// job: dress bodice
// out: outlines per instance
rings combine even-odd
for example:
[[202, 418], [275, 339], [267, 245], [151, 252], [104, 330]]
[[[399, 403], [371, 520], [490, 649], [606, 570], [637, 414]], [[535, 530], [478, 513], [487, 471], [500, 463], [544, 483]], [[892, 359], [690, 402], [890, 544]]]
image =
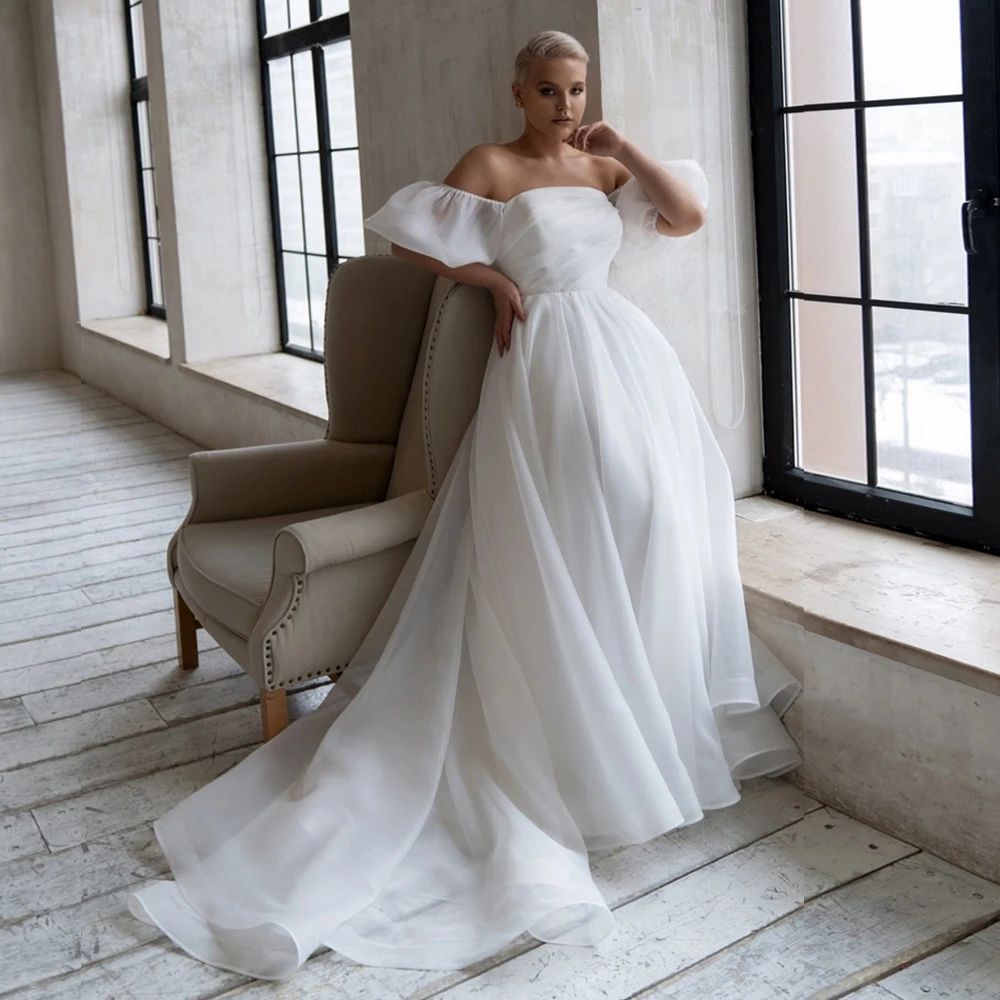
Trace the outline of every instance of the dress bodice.
[[543, 187], [526, 190], [505, 203], [499, 249], [494, 265], [517, 284], [522, 296], [555, 291], [568, 291], [605, 286], [608, 282], [609, 268], [622, 239], [622, 220], [606, 194], [595, 187]]
[[[609, 194], [590, 186], [546, 186], [526, 189], [503, 203], [441, 183], [418, 181], [397, 190], [379, 210], [365, 220], [365, 226], [394, 243], [436, 259], [452, 268], [479, 261], [496, 267], [517, 284], [522, 296], [606, 287], [610, 269], [661, 258], [690, 237], [665, 237], [656, 230], [657, 210], [634, 177]], [[707, 178], [694, 160], [670, 160], [661, 164], [693, 186], [704, 206], [708, 199]]]

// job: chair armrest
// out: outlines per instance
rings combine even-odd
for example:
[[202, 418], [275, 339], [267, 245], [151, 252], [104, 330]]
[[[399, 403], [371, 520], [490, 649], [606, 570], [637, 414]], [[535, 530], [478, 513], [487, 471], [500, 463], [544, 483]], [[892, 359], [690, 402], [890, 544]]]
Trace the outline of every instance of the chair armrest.
[[287, 526], [278, 532], [275, 540], [274, 561], [275, 574], [308, 574], [324, 568], [359, 559], [397, 546], [417, 538], [434, 501], [426, 490], [418, 490], [372, 505]]
[[395, 450], [394, 445], [346, 443], [321, 439], [309, 441], [194, 452], [189, 457], [189, 470], [193, 500], [187, 523], [199, 523], [262, 517], [326, 507], [377, 502], [385, 496], [391, 474]]

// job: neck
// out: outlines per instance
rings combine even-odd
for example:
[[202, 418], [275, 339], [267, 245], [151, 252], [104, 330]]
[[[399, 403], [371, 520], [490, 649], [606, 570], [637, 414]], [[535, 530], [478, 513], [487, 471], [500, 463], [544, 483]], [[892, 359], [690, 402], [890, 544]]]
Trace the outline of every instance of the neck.
[[523, 133], [511, 144], [520, 154], [537, 159], [550, 159], [554, 160], [573, 155], [574, 150], [564, 138], [538, 129], [526, 120]]

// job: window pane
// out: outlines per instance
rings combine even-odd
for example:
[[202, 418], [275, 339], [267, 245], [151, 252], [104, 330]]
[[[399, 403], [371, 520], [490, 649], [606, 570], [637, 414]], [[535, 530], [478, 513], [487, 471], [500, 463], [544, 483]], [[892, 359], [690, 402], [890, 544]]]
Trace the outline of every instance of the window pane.
[[324, 210], [320, 170], [319, 153], [305, 155], [301, 156], [301, 170], [305, 218], [306, 250], [311, 253], [326, 255]]
[[962, 93], [962, 81], [959, 0], [861, 0], [862, 41], [866, 100]]
[[351, 43], [347, 40], [324, 47], [324, 56], [329, 112], [329, 120], [331, 148], [335, 149], [358, 146]]
[[276, 159], [276, 170], [281, 231], [281, 249], [286, 250], [304, 251], [303, 223], [298, 160], [298, 156], [287, 156]]
[[966, 505], [972, 505], [969, 367], [967, 316], [954, 314], [877, 308], [873, 310], [875, 356], [878, 457], [878, 484], [889, 488]]
[[159, 239], [148, 240], [146, 245], [149, 256], [151, 279], [150, 297], [153, 305], [164, 306], [164, 295], [162, 283], [162, 268], [161, 245]]
[[967, 260], [962, 241], [960, 212], [965, 190], [964, 139], [961, 103], [876, 108], [867, 110], [868, 175], [873, 297], [907, 301], [967, 303]]
[[270, 35], [284, 31], [288, 29], [288, 11], [287, 0], [264, 0], [265, 14], [265, 32]]
[[288, 333], [288, 341], [291, 345], [307, 348], [311, 346], [309, 331], [309, 304], [307, 288], [305, 257], [300, 254], [284, 253], [282, 257], [285, 283], [285, 299]]
[[136, 104], [136, 112], [138, 124], [140, 167], [152, 167], [152, 160], [151, 139], [149, 125], [149, 108], [148, 101], [141, 101]]
[[283, 57], [268, 62], [268, 72], [270, 88], [271, 108], [275, 153], [282, 154], [296, 151], [297, 147], [294, 103], [291, 70], [291, 57]]
[[144, 30], [144, 21], [142, 4], [141, 0], [130, 6], [132, 52], [135, 70], [135, 79], [140, 79], [147, 76]]
[[328, 270], [327, 257], [311, 256], [307, 258], [309, 270], [310, 294], [312, 306], [312, 315], [313, 347], [321, 352], [324, 348], [325, 303], [328, 281]]
[[358, 256], [364, 254], [364, 233], [362, 213], [359, 156], [356, 150], [331, 153], [333, 167], [336, 213], [338, 253], [342, 255]]
[[851, 12], [849, 0], [785, 0], [783, 7], [784, 32], [785, 100], [786, 104], [804, 104], [854, 100]]
[[142, 174], [143, 189], [142, 196], [148, 236], [155, 238], [159, 236], [154, 173], [152, 169], [143, 169]]
[[318, 150], [318, 130], [315, 99], [315, 85], [312, 54], [309, 50], [293, 55], [293, 68], [294, 90], [298, 127], [298, 147], [301, 152]]
[[797, 464], [804, 470], [860, 482], [867, 482], [864, 376], [861, 307], [823, 302], [794, 300], [794, 318], [795, 401], [798, 455]]
[[347, 13], [349, 12], [349, 0], [323, 0], [322, 7], [322, 16], [327, 17]]
[[794, 113], [788, 116], [788, 173], [790, 193], [790, 233], [792, 245], [792, 281], [795, 288], [813, 293], [856, 296], [860, 294], [860, 266], [858, 224], [857, 179], [854, 112], [849, 110]]
[[289, 27], [294, 28], [310, 23], [309, 0], [287, 0], [288, 4]]

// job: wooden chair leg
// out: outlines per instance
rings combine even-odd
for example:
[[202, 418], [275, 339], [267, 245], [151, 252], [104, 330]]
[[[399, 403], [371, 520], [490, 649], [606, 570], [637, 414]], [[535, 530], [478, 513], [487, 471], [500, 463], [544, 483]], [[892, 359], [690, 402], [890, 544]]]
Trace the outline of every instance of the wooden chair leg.
[[288, 715], [286, 689], [281, 689], [261, 692], [260, 698], [263, 732], [263, 740], [268, 741], [282, 731], [288, 726]]
[[188, 670], [196, 669], [199, 664], [198, 646], [196, 633], [200, 626], [197, 620], [175, 588], [174, 593], [175, 615], [175, 625], [177, 641], [178, 658], [181, 668]]

